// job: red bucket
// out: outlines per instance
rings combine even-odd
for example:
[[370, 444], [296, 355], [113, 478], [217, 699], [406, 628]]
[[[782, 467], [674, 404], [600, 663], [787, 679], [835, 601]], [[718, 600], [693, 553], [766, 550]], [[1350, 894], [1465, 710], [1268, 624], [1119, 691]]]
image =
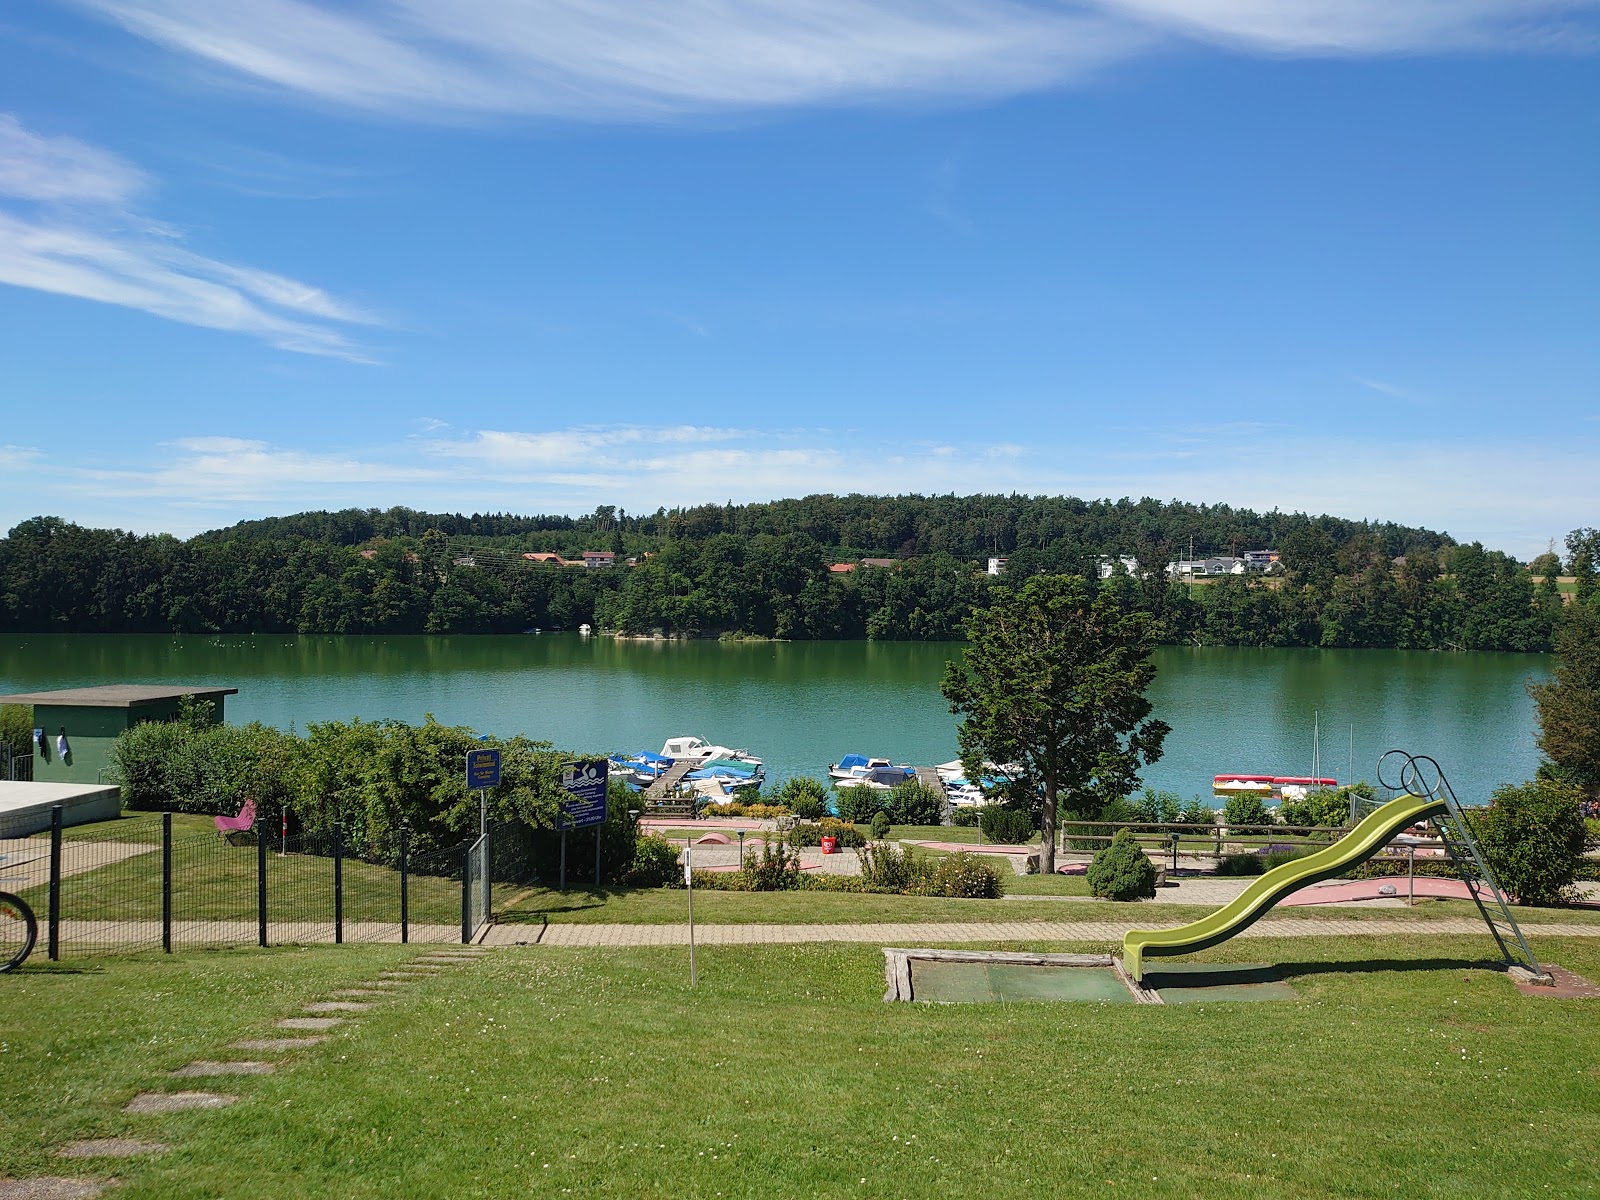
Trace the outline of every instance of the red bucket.
[[837, 838], [834, 836], [823, 836], [820, 840], [822, 854], [829, 855], [837, 853]]

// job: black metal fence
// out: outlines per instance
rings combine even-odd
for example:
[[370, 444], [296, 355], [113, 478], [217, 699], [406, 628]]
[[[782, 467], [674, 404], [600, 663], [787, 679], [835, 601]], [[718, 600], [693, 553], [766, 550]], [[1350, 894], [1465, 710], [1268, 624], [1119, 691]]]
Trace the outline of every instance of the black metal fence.
[[43, 949], [52, 960], [151, 949], [323, 942], [469, 942], [491, 917], [495, 897], [489, 881], [515, 878], [515, 866], [494, 861], [492, 834], [414, 856], [405, 829], [387, 850], [347, 845], [340, 831], [289, 837], [267, 829], [230, 834], [175, 832], [172, 813], [136, 815], [80, 828], [62, 828], [63, 808], [55, 807], [49, 832], [21, 836], [0, 826], [0, 889], [17, 893], [37, 912]]

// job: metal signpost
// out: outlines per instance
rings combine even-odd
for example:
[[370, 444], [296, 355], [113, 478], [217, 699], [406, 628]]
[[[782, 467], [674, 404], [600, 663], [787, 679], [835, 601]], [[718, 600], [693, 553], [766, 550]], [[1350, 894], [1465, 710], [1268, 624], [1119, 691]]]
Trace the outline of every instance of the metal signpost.
[[562, 832], [559, 890], [565, 890], [566, 839], [568, 829], [595, 828], [595, 886], [601, 883], [601, 828], [607, 817], [608, 760], [604, 758], [563, 763], [561, 770], [561, 786], [569, 798], [561, 802]]
[[466, 762], [467, 786], [478, 790], [480, 799], [480, 840], [482, 844], [482, 879], [481, 884], [483, 910], [486, 916], [491, 912], [491, 877], [488, 845], [487, 790], [499, 786], [501, 779], [501, 752], [499, 748], [485, 748], [468, 751]]
[[692, 843], [686, 843], [683, 857], [683, 867], [688, 899], [688, 936], [691, 982], [691, 988], [697, 987], [693, 910], [692, 905]]

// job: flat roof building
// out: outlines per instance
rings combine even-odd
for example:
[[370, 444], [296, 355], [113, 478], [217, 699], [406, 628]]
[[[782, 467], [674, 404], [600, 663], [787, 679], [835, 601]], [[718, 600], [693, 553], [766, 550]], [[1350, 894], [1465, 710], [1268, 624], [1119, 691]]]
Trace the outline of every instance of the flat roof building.
[[117, 737], [128, 728], [145, 721], [177, 720], [183, 696], [210, 702], [212, 722], [223, 722], [225, 696], [237, 694], [239, 689], [206, 685], [163, 685], [119, 684], [0, 695], [0, 703], [32, 706], [34, 733], [33, 781], [44, 783], [97, 783], [103, 780], [102, 772], [111, 765], [110, 750]]

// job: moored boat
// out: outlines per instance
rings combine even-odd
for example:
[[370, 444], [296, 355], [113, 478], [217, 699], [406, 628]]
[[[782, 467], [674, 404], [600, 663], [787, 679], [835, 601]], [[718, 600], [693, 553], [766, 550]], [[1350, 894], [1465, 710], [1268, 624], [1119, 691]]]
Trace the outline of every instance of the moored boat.
[[842, 784], [846, 786], [863, 781], [879, 771], [898, 771], [909, 777], [915, 777], [915, 769], [904, 764], [894, 764], [887, 758], [866, 756], [858, 754], [846, 754], [839, 762], [829, 765], [829, 775], [835, 786]]
[[1320, 788], [1337, 788], [1337, 779], [1322, 777], [1292, 777], [1233, 774], [1214, 775], [1213, 794], [1224, 797], [1241, 794], [1255, 795], [1265, 798], [1297, 800], [1303, 798], [1307, 792]]
[[659, 754], [677, 760], [687, 760], [702, 763], [714, 760], [728, 760], [756, 768], [762, 767], [762, 760], [752, 755], [746, 749], [737, 749], [710, 743], [698, 736], [685, 736], [667, 738]]

